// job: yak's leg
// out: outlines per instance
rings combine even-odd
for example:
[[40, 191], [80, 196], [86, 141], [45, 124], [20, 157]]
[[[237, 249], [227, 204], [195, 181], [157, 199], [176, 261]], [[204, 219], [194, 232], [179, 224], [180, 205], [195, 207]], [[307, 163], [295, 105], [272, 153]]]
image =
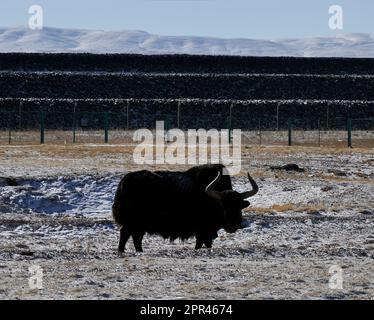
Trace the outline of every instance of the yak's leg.
[[195, 250], [197, 250], [201, 249], [204, 243], [204, 242], [200, 237], [196, 237], [196, 241]]
[[143, 252], [142, 245], [142, 241], [144, 234], [142, 233], [137, 233], [132, 235], [135, 248], [137, 252]]
[[211, 247], [212, 249], [213, 239], [206, 239], [204, 242], [205, 246], [210, 249]]
[[118, 249], [119, 252], [124, 252], [126, 243], [128, 240], [130, 236], [130, 233], [122, 226], [120, 230], [120, 239]]
[[216, 239], [218, 236], [217, 232], [212, 233], [210, 236], [209, 236], [205, 238], [204, 244], [205, 244], [208, 249], [212, 248], [212, 246], [214, 239]]

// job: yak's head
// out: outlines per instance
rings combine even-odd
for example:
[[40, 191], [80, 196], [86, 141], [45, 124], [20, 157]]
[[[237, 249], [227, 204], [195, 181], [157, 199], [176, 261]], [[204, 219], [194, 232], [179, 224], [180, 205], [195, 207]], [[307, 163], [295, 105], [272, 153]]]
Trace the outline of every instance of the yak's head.
[[248, 178], [252, 186], [252, 190], [240, 193], [233, 190], [219, 191], [215, 191], [214, 188], [219, 181], [221, 177], [221, 173], [219, 172], [216, 178], [207, 186], [205, 191], [207, 195], [213, 198], [218, 201], [223, 209], [223, 227], [227, 232], [232, 233], [241, 228], [242, 228], [242, 210], [251, 204], [246, 199], [255, 195], [258, 191], [258, 187], [255, 181], [251, 177], [248, 172]]

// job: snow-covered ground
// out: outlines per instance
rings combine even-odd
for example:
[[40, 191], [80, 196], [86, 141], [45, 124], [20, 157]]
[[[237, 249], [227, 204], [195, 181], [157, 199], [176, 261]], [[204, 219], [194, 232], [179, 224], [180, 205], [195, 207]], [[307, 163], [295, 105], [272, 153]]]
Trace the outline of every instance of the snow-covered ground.
[[[131, 148], [114, 145], [35, 146], [0, 146], [0, 180], [0, 298], [65, 298], [69, 299], [148, 298], [164, 299], [185, 298], [222, 298], [245, 299], [268, 298], [351, 299], [374, 298], [374, 151], [370, 149], [353, 149], [286, 147], [248, 147], [243, 152], [243, 175], [233, 177], [234, 188], [241, 191], [248, 186], [244, 172], [249, 170], [259, 183], [260, 191], [251, 201], [251, 207], [244, 212], [248, 227], [230, 235], [221, 230], [211, 252], [205, 249], [198, 252], [193, 250], [194, 240], [170, 243], [158, 237], [144, 237], [144, 253], [136, 254], [130, 240], [123, 256], [116, 253], [118, 231], [111, 218], [111, 204], [118, 181], [126, 171], [141, 169], [131, 163]], [[29, 288], [29, 266], [40, 266], [43, 271], [43, 289], [37, 290]], [[344, 289], [333, 289], [329, 287], [331, 265], [342, 269]], [[288, 172], [270, 168], [289, 163], [297, 163], [306, 172]]]
[[361, 33], [351, 34], [342, 34], [335, 37], [315, 37], [300, 39], [224, 39], [208, 37], [178, 36], [167, 36], [155, 35], [140, 31], [133, 31], [129, 30], [119, 31], [86, 30], [72, 29], [45, 28], [41, 30], [31, 30], [24, 27], [0, 28], [0, 52], [80, 52], [103, 53], [130, 53], [153, 54], [171, 54], [175, 53], [190, 54], [232, 55], [253, 56], [287, 56], [310, 57], [374, 57], [374, 40], [373, 35]]
[[96, 217], [101, 216], [108, 217], [113, 199], [113, 191], [120, 180], [116, 177], [111, 176], [104, 178], [99, 178], [84, 176], [73, 178], [65, 178], [61, 176], [55, 179], [39, 180], [30, 180], [20, 181], [19, 187], [3, 187], [1, 198], [4, 204], [8, 204], [12, 211], [17, 212], [56, 214], [60, 213], [71, 214], [85, 214]]

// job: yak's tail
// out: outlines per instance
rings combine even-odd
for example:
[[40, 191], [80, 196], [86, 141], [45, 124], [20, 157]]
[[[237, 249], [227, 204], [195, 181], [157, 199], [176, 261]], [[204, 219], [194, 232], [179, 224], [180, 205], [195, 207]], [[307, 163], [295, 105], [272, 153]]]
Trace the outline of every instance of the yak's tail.
[[112, 215], [114, 220], [118, 225], [122, 225], [121, 220], [121, 204], [120, 200], [121, 188], [121, 182], [118, 187], [115, 195], [114, 200], [112, 207]]

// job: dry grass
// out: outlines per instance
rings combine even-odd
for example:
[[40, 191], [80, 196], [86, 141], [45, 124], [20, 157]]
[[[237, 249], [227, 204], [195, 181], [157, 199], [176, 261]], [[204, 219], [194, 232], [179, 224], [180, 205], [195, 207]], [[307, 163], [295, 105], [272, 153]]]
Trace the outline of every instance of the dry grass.
[[[104, 144], [68, 144], [64, 145], [54, 144], [30, 144], [28, 145], [0, 145], [0, 155], [3, 155], [6, 151], [15, 150], [22, 151], [22, 156], [26, 155], [29, 152], [37, 152], [42, 155], [69, 156], [77, 157], [88, 156], [119, 154], [132, 154], [136, 145]], [[360, 153], [374, 155], [374, 148], [356, 148], [352, 149], [346, 148], [322, 147], [284, 146], [245, 146], [241, 148], [244, 156], [248, 155], [257, 154], [290, 155], [294, 154], [313, 155], [347, 155], [358, 154]], [[374, 158], [365, 161], [365, 163], [374, 164]]]
[[[310, 131], [295, 130], [293, 133], [293, 142], [295, 146], [319, 147], [319, 143], [324, 148], [347, 148], [347, 131], [321, 131], [321, 141], [319, 142], [318, 135], [318, 131]], [[275, 146], [287, 146], [288, 142], [288, 135], [287, 131], [263, 131], [260, 138], [258, 131], [242, 131], [242, 144], [254, 146], [266, 145]], [[11, 132], [11, 144], [20, 145], [37, 144], [40, 140], [40, 132], [37, 130], [28, 130], [26, 131], [15, 131]], [[73, 140], [73, 134], [71, 130], [45, 130], [45, 142], [55, 144], [72, 144]], [[374, 148], [374, 130], [367, 131], [353, 131], [352, 137], [354, 148]], [[78, 130], [76, 133], [76, 143], [104, 143], [104, 130]], [[133, 138], [135, 130], [109, 130], [109, 142], [112, 144], [130, 144], [134, 143]], [[0, 144], [9, 144], [9, 133], [4, 130], [0, 132]]]
[[348, 154], [346, 155], [361, 153], [370, 154], [374, 155], [374, 147], [350, 148], [345, 147], [325, 146], [320, 147], [312, 146], [252, 146], [244, 146], [243, 150], [252, 152], [257, 153], [263, 153], [280, 154], [278, 155], [287, 154], [287, 155], [292, 154], [300, 153], [318, 155], [327, 155], [325, 154], [337, 155]]
[[[135, 170], [139, 168], [177, 170], [184, 170], [192, 165], [150, 165], [144, 166], [136, 165], [133, 160], [133, 153], [135, 146], [131, 145], [101, 144], [66, 144], [61, 145], [57, 144], [31, 144], [29, 145], [0, 145], [0, 161], [10, 161], [22, 163], [31, 166], [35, 164], [44, 164], [47, 166], [72, 166], [76, 165], [75, 161], [85, 162], [99, 167], [106, 164], [129, 170]], [[243, 167], [247, 167], [254, 160], [260, 162], [271, 159], [291, 157], [303, 158], [324, 156], [347, 155], [357, 155], [374, 156], [374, 149], [368, 148], [353, 149], [343, 148], [340, 149], [327, 147], [302, 147], [294, 146], [290, 147], [280, 146], [250, 146], [242, 148], [242, 159]], [[273, 172], [266, 171], [265, 164], [264, 168], [255, 168], [250, 173], [258, 178], [266, 178], [270, 175], [282, 178], [289, 176], [289, 173], [278, 170]], [[320, 173], [316, 173], [315, 177], [325, 180], [341, 182], [352, 180], [347, 177], [340, 177], [332, 175]], [[368, 183], [370, 179], [355, 177], [356, 182]], [[298, 179], [309, 179], [307, 171], [305, 174], [298, 173]], [[374, 159], [369, 158], [365, 163], [370, 165], [374, 163]], [[247, 171], [243, 170], [240, 175], [245, 175]], [[210, 159], [210, 154], [208, 151], [208, 156]]]
[[244, 210], [244, 212], [251, 213], [257, 213], [261, 214], [268, 213], [283, 213], [287, 212], [304, 213], [312, 214], [327, 210], [333, 211], [337, 211], [343, 208], [346, 208], [346, 206], [342, 207], [329, 205], [328, 208], [322, 203], [315, 205], [299, 205], [291, 203], [276, 205], [269, 207], [250, 207]]

